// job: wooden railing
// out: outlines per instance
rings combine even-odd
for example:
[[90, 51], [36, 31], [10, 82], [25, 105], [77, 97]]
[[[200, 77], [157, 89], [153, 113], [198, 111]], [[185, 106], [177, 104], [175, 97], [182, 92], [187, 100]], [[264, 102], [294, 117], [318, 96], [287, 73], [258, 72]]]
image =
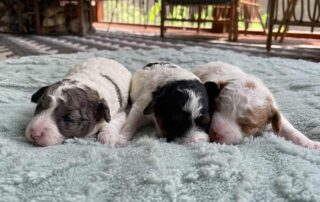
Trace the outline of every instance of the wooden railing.
[[274, 25], [279, 25], [277, 30], [275, 34], [275, 39], [280, 36], [280, 42], [282, 42], [285, 36], [289, 29], [289, 26], [295, 26], [310, 27], [310, 31], [313, 32], [315, 27], [320, 27], [320, 0], [269, 0], [268, 12], [269, 16], [269, 22], [268, 31], [269, 29], [267, 40], [267, 50], [271, 50], [272, 37], [274, 29]]

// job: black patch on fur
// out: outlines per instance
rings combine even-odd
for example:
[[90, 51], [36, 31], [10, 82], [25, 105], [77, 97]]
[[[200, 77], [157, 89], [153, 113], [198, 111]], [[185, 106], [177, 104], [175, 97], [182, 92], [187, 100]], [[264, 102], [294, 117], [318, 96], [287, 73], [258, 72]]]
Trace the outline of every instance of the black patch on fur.
[[[152, 93], [153, 99], [144, 111], [144, 114], [154, 113], [163, 136], [169, 141], [176, 139], [174, 138], [184, 137], [191, 128], [194, 127], [193, 122], [194, 122], [196, 127], [203, 131], [208, 132], [210, 124], [209, 108], [208, 103], [208, 97], [206, 89], [204, 85], [200, 81], [196, 80], [182, 80], [178, 81], [173, 81], [168, 83], [163, 86], [159, 87]], [[199, 102], [202, 106], [199, 117], [192, 121], [191, 113], [183, 109], [185, 105], [190, 98], [188, 93], [184, 90], [194, 91], [197, 96], [200, 96]]]
[[159, 65], [171, 68], [176, 68], [176, 67], [173, 63], [167, 62], [152, 62], [154, 63], [149, 63], [142, 68], [144, 69], [148, 69], [146, 68], [150, 69], [154, 68], [155, 65]]
[[209, 101], [209, 105], [210, 117], [211, 117], [215, 109], [215, 99], [219, 94], [221, 89], [219, 87], [215, 82], [207, 82], [204, 84], [208, 94]]
[[58, 82], [57, 82], [49, 86], [45, 86], [40, 88], [37, 92], [32, 95], [31, 100], [32, 102], [37, 103], [38, 103], [39, 100], [44, 96], [49, 95], [47, 94], [52, 94], [55, 90], [63, 84], [64, 83], [60, 81]]
[[49, 87], [50, 86], [43, 86], [45, 87], [41, 87], [37, 92], [33, 94], [31, 98], [31, 102], [36, 103], [37, 103], [40, 98], [42, 97], [45, 92]]
[[113, 84], [116, 90], [118, 98], [120, 105], [120, 107], [123, 107], [123, 97], [121, 91], [119, 87], [109, 76], [103, 74], [99, 74], [103, 77], [106, 78], [109, 82]]
[[111, 120], [110, 110], [108, 106], [108, 105], [105, 100], [100, 100], [98, 106], [98, 113], [107, 121], [105, 122], [110, 122]]
[[39, 98], [39, 100], [36, 107], [34, 115], [36, 115], [45, 110], [49, 108], [51, 103], [52, 99], [51, 97], [46, 95], [47, 96], [42, 96], [40, 100]]

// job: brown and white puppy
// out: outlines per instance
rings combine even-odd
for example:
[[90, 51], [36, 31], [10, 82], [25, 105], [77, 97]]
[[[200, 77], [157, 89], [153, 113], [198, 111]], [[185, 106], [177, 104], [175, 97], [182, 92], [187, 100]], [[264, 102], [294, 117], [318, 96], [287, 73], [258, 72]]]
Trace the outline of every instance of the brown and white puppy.
[[115, 61], [102, 58], [92, 58], [72, 68], [64, 79], [49, 86], [42, 87], [32, 96], [31, 101], [37, 104], [34, 116], [26, 128], [26, 136], [29, 141], [37, 145], [42, 146], [56, 145], [62, 143], [64, 139], [75, 137], [86, 137], [98, 133], [98, 140], [102, 143], [112, 144], [121, 143], [119, 132], [126, 119], [125, 109], [127, 104], [131, 79], [131, 73], [123, 66]]
[[221, 62], [211, 62], [194, 68], [193, 73], [199, 77], [204, 82], [216, 82], [220, 87], [219, 95], [212, 98], [215, 111], [213, 115], [209, 132], [211, 141], [229, 144], [238, 143], [243, 137], [256, 136], [260, 134], [271, 125], [274, 132], [288, 140], [290, 140], [295, 144], [310, 148], [320, 148], [320, 143], [309, 139], [290, 124], [286, 118], [281, 114], [271, 93], [261, 80], [244, 72], [239, 68], [235, 66]]

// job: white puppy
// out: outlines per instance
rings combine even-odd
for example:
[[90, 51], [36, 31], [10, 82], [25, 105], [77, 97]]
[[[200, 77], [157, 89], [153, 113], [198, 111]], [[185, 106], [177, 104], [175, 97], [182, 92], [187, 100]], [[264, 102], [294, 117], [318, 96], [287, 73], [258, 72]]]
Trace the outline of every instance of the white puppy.
[[311, 140], [294, 128], [280, 112], [271, 93], [261, 80], [251, 75], [246, 74], [238, 67], [228, 64], [220, 62], [211, 62], [195, 68], [193, 72], [204, 82], [216, 82], [220, 87], [220, 92], [218, 96], [210, 99], [214, 99], [212, 104], [216, 110], [213, 115], [211, 125], [209, 132], [211, 141], [229, 144], [238, 143], [242, 137], [255, 136], [260, 134], [271, 125], [275, 133], [296, 144], [299, 145], [310, 148], [320, 148], [320, 143]]
[[[133, 75], [130, 95], [133, 105], [121, 133], [127, 140], [131, 139], [134, 134], [139, 128], [152, 122], [154, 123], [159, 134], [164, 137], [169, 141], [175, 140], [179, 142], [201, 142], [208, 141], [208, 135], [205, 131], [209, 128], [210, 122], [210, 117], [208, 103], [208, 96], [205, 87], [195, 75], [188, 71], [172, 63], [156, 62], [147, 65], [143, 68], [136, 71]], [[217, 90], [217, 86], [212, 86], [215, 87]]]
[[125, 109], [127, 105], [131, 78], [131, 73], [123, 66], [115, 61], [102, 58], [92, 58], [72, 68], [64, 79], [51, 85], [40, 88], [31, 98], [32, 102], [37, 103], [35, 114], [26, 129], [26, 136], [29, 141], [41, 146], [45, 146], [54, 145], [62, 143], [64, 139], [74, 137], [84, 137], [98, 133], [98, 140], [102, 143], [114, 144], [123, 142], [118, 134], [126, 118]]

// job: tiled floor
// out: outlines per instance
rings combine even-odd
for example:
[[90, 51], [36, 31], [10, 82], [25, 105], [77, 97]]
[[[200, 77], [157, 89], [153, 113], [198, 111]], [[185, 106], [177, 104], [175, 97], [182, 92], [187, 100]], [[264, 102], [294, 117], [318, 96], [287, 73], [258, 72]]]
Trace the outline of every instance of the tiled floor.
[[246, 35], [240, 34], [238, 42], [228, 42], [225, 35], [217, 34], [215, 35], [204, 33], [197, 34], [193, 31], [181, 32], [169, 32], [163, 40], [158, 35], [158, 28], [149, 28], [147, 29], [139, 27], [134, 28], [126, 26], [118, 27], [112, 25], [109, 32], [103, 31], [107, 28], [102, 26], [97, 26], [98, 31], [94, 34], [87, 35], [83, 37], [77, 36], [50, 36], [28, 35], [18, 35], [0, 34], [0, 60], [13, 57], [18, 57], [32, 55], [38, 55], [62, 53], [71, 53], [87, 51], [129, 49], [150, 49], [158, 47], [167, 48], [174, 48], [178, 49], [190, 46], [196, 46], [209, 47], [240, 52], [244, 54], [266, 57], [278, 57], [299, 59], [303, 59], [320, 62], [320, 39], [314, 39], [286, 38], [284, 43], [280, 44], [275, 41], [271, 52], [266, 52], [265, 46], [266, 36], [260, 35]]

